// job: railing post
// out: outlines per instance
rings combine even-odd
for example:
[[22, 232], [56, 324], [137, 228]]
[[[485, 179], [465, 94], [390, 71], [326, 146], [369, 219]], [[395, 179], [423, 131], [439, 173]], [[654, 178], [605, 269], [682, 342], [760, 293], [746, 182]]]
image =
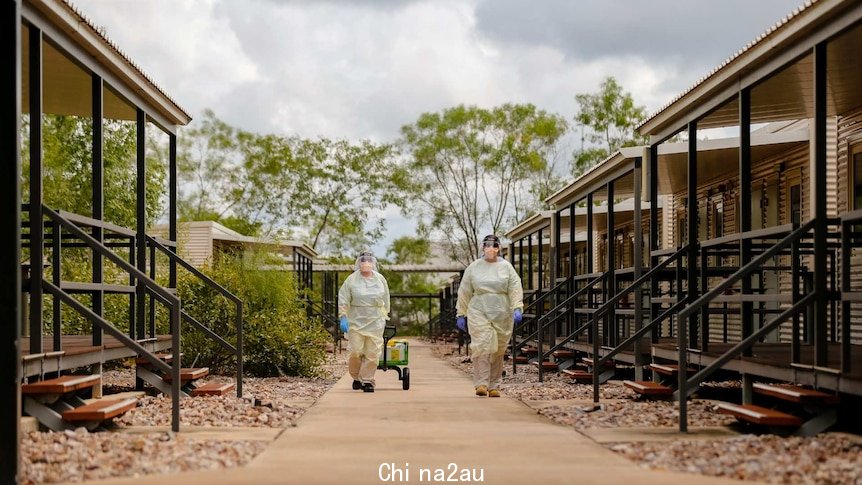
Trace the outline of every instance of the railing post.
[[[792, 304], [796, 304], [799, 300], [800, 292], [800, 277], [803, 277], [800, 273], [800, 257], [799, 244], [798, 239], [792, 242], [791, 247], [791, 292]], [[791, 332], [792, 330], [791, 343], [791, 363], [800, 363], [800, 320], [798, 312], [792, 316]]]
[[[851, 291], [851, 237], [853, 237], [854, 225], [847, 222], [842, 222], [841, 227], [841, 289], [842, 293], [847, 293]], [[848, 374], [851, 370], [851, 356], [850, 352], [851, 328], [851, 303], [842, 296], [841, 301], [841, 316], [842, 320], [841, 327], [841, 371]]]
[[244, 339], [243, 330], [243, 304], [240, 300], [237, 304], [236, 326], [237, 328], [237, 340], [236, 344], [237, 354], [237, 397], [242, 397], [243, 393], [243, 359], [244, 361], [243, 352]]
[[[148, 338], [154, 338], [156, 334], [156, 303], [154, 298], [150, 297], [149, 300], [149, 329]], [[154, 245], [149, 245], [150, 255], [149, 265], [150, 269], [150, 278], [154, 281], [156, 281], [156, 249]]]
[[[136, 297], [137, 289], [133, 292], [129, 293], [129, 309], [128, 313], [129, 317], [129, 334], [132, 339], [137, 339], [136, 334], [137, 325], [136, 324]], [[129, 264], [136, 268], [136, 255], [137, 237], [129, 237]], [[134, 275], [130, 274], [129, 277], [129, 282], [130, 286], [137, 286], [137, 280]]]
[[[53, 220], [52, 227], [52, 283], [59, 288], [61, 285], [61, 273], [62, 231], [59, 222]], [[57, 297], [52, 297], [53, 314], [53, 320], [52, 324], [53, 330], [53, 351], [60, 351], [62, 348], [62, 313], [61, 302]]]
[[181, 336], [180, 313], [181, 309], [178, 302], [170, 307], [170, 318], [172, 345], [172, 350], [174, 357], [171, 370], [172, 379], [171, 383], [172, 401], [172, 429], [175, 433], [180, 431], [180, 416], [181, 368], [182, 364], [181, 360]]

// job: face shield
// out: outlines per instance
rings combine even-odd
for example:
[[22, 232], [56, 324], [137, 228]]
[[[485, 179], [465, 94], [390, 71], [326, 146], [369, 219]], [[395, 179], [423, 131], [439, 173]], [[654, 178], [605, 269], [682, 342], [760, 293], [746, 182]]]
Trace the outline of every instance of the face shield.
[[483, 256], [487, 259], [492, 259], [498, 256], [500, 251], [501, 246], [499, 240], [496, 236], [490, 235], [486, 236], [482, 243], [482, 252]]
[[369, 272], [374, 271], [378, 271], [378, 267], [376, 258], [370, 253], [364, 251], [357, 259], [355, 265], [355, 271]]

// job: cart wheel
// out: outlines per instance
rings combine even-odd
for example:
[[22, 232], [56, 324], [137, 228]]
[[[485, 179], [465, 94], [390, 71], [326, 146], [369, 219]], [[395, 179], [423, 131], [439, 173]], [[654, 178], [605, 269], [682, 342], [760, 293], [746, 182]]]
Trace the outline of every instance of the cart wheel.
[[405, 367], [402, 371], [402, 386], [403, 390], [408, 390], [410, 386], [410, 377], [409, 368]]

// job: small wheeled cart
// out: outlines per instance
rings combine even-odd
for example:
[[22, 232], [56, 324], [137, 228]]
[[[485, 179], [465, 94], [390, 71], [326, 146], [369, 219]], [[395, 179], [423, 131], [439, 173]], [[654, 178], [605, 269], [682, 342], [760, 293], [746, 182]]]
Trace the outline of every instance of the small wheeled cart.
[[392, 326], [386, 326], [383, 333], [384, 343], [384, 350], [378, 364], [378, 369], [385, 371], [391, 369], [395, 370], [398, 374], [399, 378], [402, 382], [402, 386], [403, 390], [408, 390], [410, 386], [410, 377], [409, 368], [405, 366], [408, 364], [408, 342], [404, 340], [392, 340], [396, 333], [396, 327]]

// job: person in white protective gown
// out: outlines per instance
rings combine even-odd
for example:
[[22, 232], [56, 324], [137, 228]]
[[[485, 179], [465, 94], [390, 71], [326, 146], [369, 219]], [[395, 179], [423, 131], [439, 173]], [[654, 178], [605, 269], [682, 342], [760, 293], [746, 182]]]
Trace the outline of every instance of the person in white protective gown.
[[476, 395], [498, 397], [502, 376], [503, 356], [512, 333], [514, 323], [521, 323], [523, 307], [523, 293], [521, 279], [512, 265], [500, 257], [500, 239], [493, 235], [487, 235], [483, 241], [483, 257], [470, 264], [464, 272], [458, 291], [458, 298], [456, 306], [458, 328], [465, 332], [468, 326], [471, 339], [470, 349], [474, 370], [474, 383]]
[[338, 307], [341, 330], [347, 334], [349, 348], [348, 369], [353, 381], [353, 390], [361, 389], [365, 392], [373, 392], [375, 383], [374, 378], [378, 363], [383, 347], [385, 322], [389, 319], [390, 305], [390, 295], [387, 281], [377, 270], [377, 261], [371, 252], [362, 252], [356, 262], [355, 271], [346, 278], [339, 291], [338, 298]]

